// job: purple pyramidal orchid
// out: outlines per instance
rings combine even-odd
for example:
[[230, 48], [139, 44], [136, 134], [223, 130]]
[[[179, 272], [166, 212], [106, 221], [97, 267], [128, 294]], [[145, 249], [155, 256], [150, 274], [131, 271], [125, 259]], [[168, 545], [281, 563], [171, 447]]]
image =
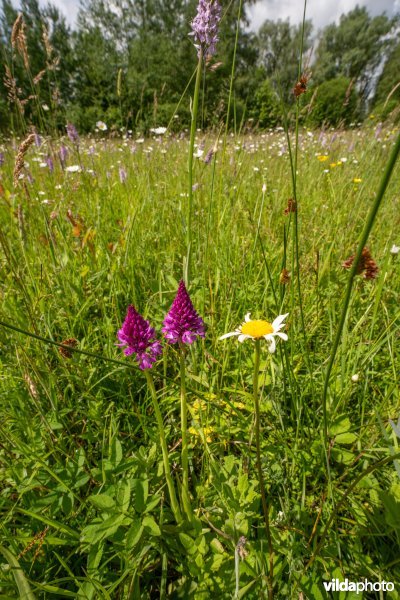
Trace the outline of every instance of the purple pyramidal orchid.
[[180, 280], [178, 291], [171, 307], [164, 320], [162, 330], [166, 338], [169, 343], [181, 343], [190, 344], [194, 342], [198, 336], [205, 337], [205, 327], [202, 319], [195, 310], [185, 286], [184, 282]]
[[75, 126], [70, 122], [68, 122], [66, 126], [66, 128], [67, 134], [69, 139], [72, 143], [79, 144], [79, 135]]
[[195, 45], [198, 50], [198, 58], [202, 52], [204, 57], [210, 57], [216, 53], [216, 46], [219, 39], [218, 35], [219, 27], [219, 23], [221, 19], [221, 8], [218, 0], [199, 0], [196, 16], [191, 23], [192, 31], [189, 35], [194, 35]]
[[127, 356], [134, 354], [141, 370], [150, 369], [157, 358], [162, 352], [162, 347], [160, 342], [155, 339], [155, 331], [150, 325], [150, 323], [141, 316], [131, 304], [128, 308], [126, 317], [121, 328], [118, 332], [118, 338], [121, 343], [116, 345], [124, 347], [124, 354]]

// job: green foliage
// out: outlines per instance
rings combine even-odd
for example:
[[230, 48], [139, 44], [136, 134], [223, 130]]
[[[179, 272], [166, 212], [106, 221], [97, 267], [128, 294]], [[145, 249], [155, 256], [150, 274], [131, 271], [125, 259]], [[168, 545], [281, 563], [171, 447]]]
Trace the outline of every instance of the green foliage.
[[266, 79], [264, 83], [258, 87], [255, 97], [255, 100], [252, 108], [251, 115], [258, 120], [257, 124], [262, 128], [270, 128], [281, 124], [282, 119], [280, 102], [277, 94], [274, 90], [270, 80]]
[[375, 105], [373, 111], [374, 116], [380, 121], [391, 121], [395, 124], [399, 123], [400, 117], [400, 110], [399, 101], [394, 99], [390, 99], [389, 101], [379, 104]]
[[290, 24], [289, 20], [283, 21], [279, 19], [277, 22], [269, 20], [265, 21], [258, 33], [257, 40], [260, 54], [259, 61], [265, 70], [267, 77], [274, 80], [281, 95], [285, 101], [293, 101], [293, 95], [292, 91], [295, 84], [298, 79], [298, 67], [302, 36], [304, 37], [303, 44], [303, 55], [306, 56], [308, 51], [312, 45], [311, 35], [312, 31], [312, 22], [307, 20], [304, 24], [304, 31], [302, 25], [295, 26]]
[[[368, 244], [380, 268], [374, 281], [357, 276], [330, 378], [326, 403], [322, 402], [327, 361], [332, 354], [347, 278], [342, 262], [352, 253], [392, 150], [393, 124], [373, 136], [371, 126], [331, 131], [325, 126], [346, 124], [358, 116], [358, 92], [372, 62], [354, 79], [339, 72], [299, 98], [300, 117], [309, 125], [323, 125], [323, 131], [272, 129], [281, 122], [281, 104], [292, 124], [293, 87], [298, 73], [300, 30], [280, 21], [276, 29], [268, 22], [258, 38], [244, 30], [239, 0], [225, 0], [219, 52], [203, 72], [193, 171], [193, 227], [188, 228], [187, 128], [191, 121], [189, 96], [180, 97], [196, 66], [196, 53], [187, 32], [197, 2], [181, 0], [92, 0], [80, 13], [78, 30], [71, 33], [53, 9], [25, 0], [29, 55], [8, 45], [15, 12], [10, 0], [3, 0], [2, 50], [16, 85], [11, 117], [17, 132], [34, 125], [43, 133], [55, 132], [28, 148], [18, 182], [14, 185], [18, 140], [3, 141], [0, 174], [0, 498], [1, 527], [0, 594], [2, 598], [154, 599], [271, 598], [270, 578], [276, 600], [304, 597], [328, 600], [323, 583], [331, 578], [399, 581], [399, 438], [389, 423], [399, 415], [398, 294], [400, 284], [397, 253], [389, 248], [398, 243], [397, 170]], [[182, 274], [188, 230], [192, 234], [191, 299], [206, 323], [206, 337], [180, 349], [163, 341], [164, 351], [148, 376], [115, 343], [128, 304], [134, 304], [155, 329], [158, 338]], [[270, 355], [266, 343], [219, 338], [239, 325], [250, 310], [254, 319], [269, 319], [285, 312], [288, 340], [277, 339], [277, 353]], [[181, 398], [188, 398], [188, 444], [179, 423]], [[357, 8], [339, 31], [365, 23], [365, 11]], [[73, 120], [81, 135], [79, 144], [67, 140], [64, 120]], [[147, 140], [143, 132], [172, 120], [170, 131]], [[55, 50], [50, 50], [40, 30], [43, 12]], [[243, 134], [249, 117], [269, 132]], [[65, 54], [70, 70], [60, 73], [56, 57]], [[106, 120], [108, 131], [93, 132], [97, 120]], [[174, 486], [184, 519], [171, 501]], [[197, 150], [215, 152], [210, 165]], [[179, 381], [179, 365], [186, 376], [184, 394]], [[307, 49], [312, 26], [307, 22], [304, 41]], [[358, 51], [345, 59], [360, 66]], [[70, 352], [56, 344], [73, 340]], [[204, 127], [215, 127], [218, 134], [204, 133]], [[42, 81], [32, 80], [42, 65]], [[9, 109], [0, 99], [0, 114]], [[259, 61], [260, 39], [265, 63]], [[235, 78], [231, 77], [235, 49]]]
[[[286, 134], [275, 131], [256, 136], [229, 136], [217, 148], [215, 167], [195, 160], [195, 255], [190, 297], [207, 324], [206, 339], [192, 345], [185, 356], [189, 415], [190, 498], [194, 511], [193, 525], [176, 526], [169, 502], [154, 413], [143, 375], [114, 344], [128, 303], [134, 303], [159, 333], [182, 272], [185, 234], [187, 142], [172, 135], [134, 145], [132, 140], [110, 139], [104, 134], [81, 139], [79, 154], [69, 141], [67, 166], [83, 163], [83, 172], [64, 172], [56, 158], [62, 140], [48, 137], [40, 148], [30, 147], [27, 158], [32, 179], [14, 189], [11, 182], [16, 150], [6, 143], [1, 173], [0, 238], [2, 253], [0, 276], [0, 318], [54, 341], [77, 338], [80, 348], [119, 360], [122, 365], [78, 354], [65, 359], [57, 348], [0, 326], [0, 504], [3, 548], [11, 554], [1, 556], [0, 595], [14, 599], [22, 585], [38, 598], [142, 598], [167, 597], [232, 599], [238, 581], [240, 597], [254, 599], [267, 595], [268, 550], [255, 464], [252, 343], [217, 339], [240, 324], [249, 309], [255, 317], [273, 319], [279, 311], [290, 312], [287, 344], [282, 341], [272, 357], [263, 345], [259, 375], [262, 433], [262, 466], [270, 508], [276, 599], [302, 595], [327, 600], [322, 583], [330, 577], [398, 581], [398, 476], [391, 459], [399, 444], [387, 421], [398, 417], [398, 294], [399, 282], [398, 259], [388, 251], [398, 240], [395, 198], [400, 179], [397, 172], [369, 246], [382, 272], [375, 282], [357, 278], [351, 308], [333, 374], [328, 409], [328, 447], [322, 437], [321, 395], [324, 369], [331, 348], [346, 279], [341, 263], [353, 252], [369, 191], [376, 190], [390, 150], [392, 129], [383, 129], [378, 143], [369, 127], [355, 130], [320, 133], [300, 130], [301, 148], [298, 159], [301, 216], [302, 280], [307, 331], [304, 343], [297, 301], [291, 309], [293, 282], [278, 284], [286, 245], [290, 265], [291, 233], [284, 210], [291, 193], [289, 159], [283, 151]], [[179, 391], [176, 350], [168, 345], [164, 357], [152, 369], [164, 422], [173, 476], [179, 495], [181, 476], [180, 460]], [[54, 173], [40, 166], [43, 155], [54, 151]], [[200, 133], [195, 141], [212, 149], [217, 137]], [[126, 183], [119, 182], [118, 166], [127, 168]], [[242, 558], [236, 548], [242, 536], [246, 538]], [[324, 539], [324, 529], [336, 507], [337, 512]], [[304, 360], [312, 360], [312, 379]], [[381, 458], [389, 461], [368, 472]], [[360, 483], [349, 492], [350, 485], [361, 475]], [[76, 226], [65, 217], [71, 210]], [[315, 154], [327, 156], [321, 163]]]
[[[357, 94], [350, 80], [344, 77], [339, 77], [324, 82], [316, 88], [310, 112], [307, 120], [315, 126], [328, 125], [336, 126], [339, 125], [348, 125], [356, 119], [358, 103]], [[311, 88], [309, 95], [314, 94]]]
[[384, 104], [388, 100], [393, 108], [395, 102], [399, 103], [400, 97], [400, 42], [392, 51], [388, 57], [383, 69], [382, 73], [378, 81], [374, 97], [374, 105]]
[[[26, 25], [26, 59], [17, 48], [11, 49], [10, 39], [12, 27], [18, 13], [7, 0], [2, 1], [2, 25], [0, 34], [3, 58], [2, 85], [4, 85], [6, 65], [13, 80], [18, 100], [8, 103], [12, 109], [11, 122], [15, 128], [25, 130], [27, 123], [31, 122], [44, 132], [53, 132], [65, 124], [64, 100], [71, 97], [72, 89], [71, 75], [76, 65], [73, 53], [71, 31], [62, 15], [56, 7], [49, 5], [41, 9], [37, 0], [24, 0], [21, 5]], [[10, 119], [6, 119], [2, 121], [2, 127], [7, 127]], [[44, 114], [51, 109], [51, 120]], [[62, 69], [59, 67], [62, 60]]]
[[339, 24], [330, 24], [323, 31], [316, 52], [316, 60], [313, 66], [313, 72], [316, 82], [320, 83], [340, 77], [348, 78], [358, 85], [365, 100], [370, 92], [374, 73], [384, 54], [393, 43], [393, 39], [387, 34], [396, 26], [396, 20], [388, 18], [385, 14], [374, 17], [370, 16], [366, 7], [357, 6], [351, 11], [341, 16]]
[[[2, 93], [0, 103], [1, 127], [25, 132], [32, 124], [42, 132], [64, 131], [66, 120], [72, 120], [82, 131], [93, 131], [96, 121], [100, 119], [116, 129], [125, 128], [141, 132], [160, 125], [166, 126], [179, 103], [180, 120], [174, 123], [174, 129], [188, 126], [190, 118], [190, 102], [188, 97], [193, 91], [189, 84], [186, 97], [180, 98], [196, 67], [196, 52], [190, 35], [190, 22], [196, 10], [196, 2], [156, 0], [121, 0], [115, 6], [102, 0], [92, 0], [81, 7], [76, 30], [71, 31], [58, 10], [50, 4], [41, 7], [37, 0], [24, 0], [21, 5], [26, 25], [28, 68], [21, 53], [10, 45], [11, 30], [18, 13], [10, 0], [2, 0], [0, 36], [3, 60], [0, 69]], [[223, 2], [224, 17], [222, 21], [217, 54], [205, 70], [202, 126], [220, 128], [227, 118], [232, 63], [235, 50], [235, 68], [228, 122], [229, 127], [236, 131], [250, 118], [264, 128], [278, 123], [274, 99], [264, 80], [270, 80], [281, 99], [290, 106], [294, 104], [293, 88], [298, 78], [298, 66], [301, 38], [304, 33], [303, 69], [312, 43], [312, 21], [306, 21], [304, 29], [287, 21], [265, 21], [256, 35], [247, 30], [248, 21], [245, 5], [240, 12], [237, 45], [236, 38], [240, 1]], [[317, 60], [312, 67], [314, 80], [319, 84], [341, 77], [349, 78], [364, 102], [370, 90], [378, 63], [394, 44], [395, 35], [390, 33], [394, 22], [385, 16], [371, 18], [365, 8], [357, 8], [342, 17], [339, 25], [331, 24], [323, 30], [317, 49]], [[381, 103], [396, 73], [397, 58], [395, 51], [388, 60], [377, 89], [375, 104]], [[7, 102], [7, 91], [4, 86], [5, 64], [10, 69], [18, 98]], [[48, 44], [43, 33], [43, 25], [47, 34]]]

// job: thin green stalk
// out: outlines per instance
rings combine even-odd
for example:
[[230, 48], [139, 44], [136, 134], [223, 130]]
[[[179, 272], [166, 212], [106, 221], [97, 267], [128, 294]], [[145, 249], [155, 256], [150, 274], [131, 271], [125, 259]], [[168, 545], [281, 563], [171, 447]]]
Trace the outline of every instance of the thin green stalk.
[[[226, 120], [225, 135], [224, 140], [224, 150], [225, 152], [226, 139], [227, 139], [229, 124], [230, 111], [232, 99], [233, 87], [235, 71], [237, 50], [239, 33], [240, 29], [240, 22], [242, 10], [242, 0], [240, 0], [238, 8], [237, 20], [236, 27], [235, 42], [233, 52], [232, 64], [230, 80], [230, 87], [229, 91], [227, 111]], [[236, 122], [234, 128], [235, 136], [236, 134]]]
[[234, 600], [238, 600], [239, 596], [240, 582], [240, 561], [238, 545], [236, 545], [235, 550], [234, 556], [235, 560], [235, 589]]
[[187, 287], [189, 285], [192, 242], [192, 224], [193, 202], [193, 155], [196, 130], [199, 96], [201, 80], [201, 75], [203, 59], [202, 49], [200, 48], [200, 53], [197, 68], [194, 94], [193, 98], [191, 126], [189, 150], [188, 167], [188, 206], [186, 238], [187, 244], [186, 264], [184, 266], [184, 280]]
[[180, 372], [181, 394], [181, 426], [182, 446], [181, 451], [182, 473], [182, 497], [183, 509], [188, 519], [192, 520], [192, 512], [189, 495], [189, 479], [188, 456], [187, 427], [187, 407], [186, 390], [185, 367], [185, 360], [183, 344], [180, 344]]
[[324, 434], [325, 448], [328, 443], [327, 406], [327, 399], [330, 377], [346, 319], [354, 280], [363, 249], [367, 241], [383, 198], [391, 177], [396, 162], [400, 153], [400, 133], [395, 143], [388, 161], [375, 199], [369, 213], [360, 238], [356, 254], [349, 274], [347, 286], [340, 319], [333, 345], [325, 377], [322, 399], [324, 428]]
[[174, 485], [171, 475], [167, 445], [164, 430], [164, 425], [158, 402], [155, 388], [152, 376], [147, 368], [144, 371], [151, 395], [159, 433], [164, 465], [165, 476], [169, 493], [172, 511], [173, 511], [177, 524], [182, 524], [182, 518], [178, 502], [177, 501]]
[[264, 478], [263, 476], [261, 460], [260, 427], [260, 407], [259, 400], [258, 385], [260, 362], [260, 339], [255, 339], [255, 359], [253, 381], [253, 394], [255, 410], [255, 426], [256, 452], [257, 468], [260, 485], [263, 512], [268, 545], [269, 559], [268, 592], [268, 596], [269, 600], [273, 599], [274, 556], [273, 553], [272, 541], [269, 518], [269, 506], [266, 498]]
[[[295, 139], [294, 156], [292, 153], [289, 132], [287, 123], [286, 131], [291, 171], [293, 196], [295, 203], [295, 208], [293, 222], [294, 233], [293, 240], [292, 260], [295, 260], [296, 268], [296, 284], [299, 304], [301, 325], [305, 344], [305, 351], [307, 342], [306, 337], [305, 323], [303, 305], [300, 275], [300, 261], [299, 238], [298, 209], [297, 182], [297, 178], [299, 127], [299, 101], [297, 98], [296, 103], [295, 134]], [[302, 25], [302, 31], [300, 45], [300, 53], [298, 69], [298, 79], [300, 79], [302, 70], [302, 59], [304, 44], [304, 37], [305, 21], [307, 1], [305, 0], [304, 5]], [[305, 353], [306, 360], [310, 373], [312, 371], [307, 350]], [[292, 314], [294, 309], [293, 302], [294, 296], [292, 294]]]
[[33, 333], [20, 328], [10, 323], [0, 320], [0, 326], [10, 330], [15, 331], [24, 335], [45, 343], [59, 347], [64, 349], [71, 353], [75, 353], [87, 356], [120, 365], [125, 367], [129, 367], [136, 368], [133, 364], [131, 365], [125, 362], [102, 355], [66, 345], [67, 344], [60, 343], [53, 340]]

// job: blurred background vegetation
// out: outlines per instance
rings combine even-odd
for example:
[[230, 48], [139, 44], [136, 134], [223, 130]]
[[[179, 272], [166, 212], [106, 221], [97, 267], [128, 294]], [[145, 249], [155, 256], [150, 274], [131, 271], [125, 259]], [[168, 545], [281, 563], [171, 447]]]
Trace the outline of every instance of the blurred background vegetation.
[[[196, 12], [196, 0], [118, 0], [112, 4], [104, 0], [89, 0], [82, 3], [76, 26], [72, 30], [58, 9], [50, 4], [39, 6], [38, 0], [22, 0], [18, 10], [9, 0], [1, 0], [0, 9], [0, 130], [19, 133], [31, 125], [51, 130], [64, 129], [65, 121], [71, 121], [83, 132], [93, 130], [98, 119], [106, 122], [109, 128], [146, 132], [151, 127], [166, 126], [172, 118], [172, 127], [179, 131], [190, 123], [189, 102], [182, 102], [174, 117], [175, 109], [195, 69], [196, 55], [190, 35], [190, 23]], [[310, 127], [347, 125], [362, 120], [372, 113], [381, 121], [390, 115], [396, 120], [400, 94], [400, 36], [399, 18], [383, 15], [372, 17], [363, 6], [342, 15], [339, 24], [333, 23], [316, 32], [311, 21], [306, 21], [304, 29], [304, 70], [312, 72], [307, 91], [301, 98], [301, 122]], [[250, 31], [246, 9], [250, 2], [240, 4], [239, 0], [223, 0], [223, 19], [217, 56], [208, 64], [203, 93], [207, 98], [202, 117], [202, 127], [217, 127], [225, 118], [238, 19], [240, 13], [231, 117], [230, 126], [237, 130], [244, 126], [267, 128], [282, 125], [282, 115], [294, 102], [293, 87], [298, 79], [297, 68], [302, 27], [286, 21], [265, 21], [256, 33]], [[11, 43], [12, 29], [19, 12], [23, 12], [28, 50], [27, 58]]]

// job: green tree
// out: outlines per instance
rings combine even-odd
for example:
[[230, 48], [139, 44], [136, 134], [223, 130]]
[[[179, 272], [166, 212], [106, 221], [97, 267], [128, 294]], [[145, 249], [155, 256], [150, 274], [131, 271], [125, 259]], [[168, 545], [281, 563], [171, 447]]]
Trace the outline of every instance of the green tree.
[[[276, 21], [267, 20], [261, 27], [257, 37], [259, 49], [259, 61], [265, 70], [267, 77], [273, 79], [276, 83], [280, 92], [285, 100], [291, 100], [293, 97], [292, 90], [298, 78], [298, 65], [299, 63], [302, 33], [302, 25], [296, 26], [290, 24], [289, 20], [284, 21], [280, 20]], [[304, 25], [304, 35], [303, 54], [307, 52], [311, 47], [311, 43], [312, 25], [311, 21], [306, 21]]]
[[350, 79], [345, 77], [338, 77], [331, 80], [325, 81], [318, 86], [316, 90], [310, 89], [309, 95], [314, 95], [313, 104], [307, 121], [316, 126], [329, 125], [334, 126], [347, 125], [354, 120], [356, 114], [358, 103], [358, 96]]
[[282, 119], [281, 108], [281, 104], [278, 96], [272, 85], [270, 80], [264, 78], [263, 82], [258, 87], [255, 94], [254, 103], [252, 107], [251, 114], [255, 120], [257, 125], [263, 128], [267, 128], [274, 127], [280, 124]]
[[342, 76], [353, 80], [360, 92], [362, 98], [366, 100], [370, 92], [376, 70], [384, 55], [393, 43], [390, 33], [396, 23], [396, 19], [390, 19], [385, 14], [374, 17], [370, 16], [366, 8], [358, 6], [348, 13], [341, 16], [339, 24], [330, 24], [322, 31], [316, 53], [316, 59], [313, 69], [314, 78], [317, 83], [321, 83]]
[[374, 97], [374, 106], [383, 103], [388, 99], [391, 101], [392, 105], [400, 100], [400, 43], [398, 43], [391, 52], [386, 62], [381, 75], [378, 81]]
[[[71, 43], [71, 33], [64, 18], [56, 7], [49, 4], [41, 8], [36, 0], [22, 0], [20, 8], [25, 25], [27, 59], [23, 58], [16, 50], [11, 48], [11, 32], [19, 11], [7, 0], [3, 0], [1, 8], [1, 32], [0, 36], [2, 41], [3, 72], [2, 83], [6, 72], [5, 64], [19, 91], [24, 113], [22, 127], [31, 123], [43, 130], [49, 126], [55, 127], [64, 121], [62, 99], [69, 99], [72, 89], [71, 74], [74, 68], [74, 61]], [[44, 119], [42, 108], [44, 104], [52, 108], [51, 115], [53, 119]]]
[[97, 120], [108, 120], [110, 116], [113, 120], [118, 117], [117, 76], [120, 60], [114, 42], [104, 36], [97, 25], [87, 30], [79, 30], [74, 37], [74, 47], [77, 60], [74, 75], [74, 92], [68, 110], [68, 117], [81, 129], [87, 131], [93, 129]]

